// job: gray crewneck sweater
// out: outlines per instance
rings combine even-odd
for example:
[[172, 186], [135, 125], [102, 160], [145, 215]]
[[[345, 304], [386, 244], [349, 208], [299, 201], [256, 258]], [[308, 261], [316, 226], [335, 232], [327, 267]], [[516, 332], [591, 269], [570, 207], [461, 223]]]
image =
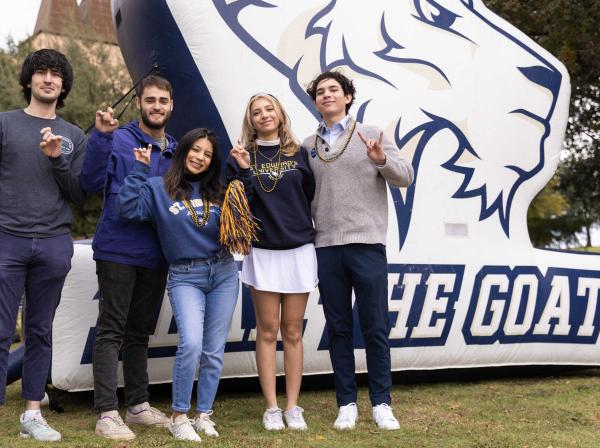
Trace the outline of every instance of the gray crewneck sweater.
[[383, 143], [386, 159], [385, 166], [379, 167], [367, 157], [367, 149], [358, 136], [358, 130], [367, 139], [378, 139], [381, 131], [376, 127], [356, 123], [356, 127], [344, 152], [334, 161], [324, 162], [318, 156], [328, 159], [335, 157], [342, 150], [352, 130], [354, 120], [352, 119], [344, 133], [338, 139], [334, 147], [330, 148], [326, 142], [315, 134], [305, 139], [302, 146], [308, 150], [310, 166], [316, 180], [316, 189], [311, 209], [316, 231], [315, 247], [323, 247], [356, 243], [369, 244], [386, 244], [386, 238], [388, 218], [387, 189], [386, 182], [393, 187], [407, 187], [412, 183], [414, 174], [412, 167], [400, 154], [399, 150], [384, 136]]
[[[78, 203], [83, 201], [84, 195], [79, 186], [79, 174], [83, 160], [86, 139], [84, 133], [77, 127], [59, 117], [48, 119], [31, 116], [21, 109], [0, 113], [0, 232], [23, 237], [50, 237], [70, 233], [72, 217], [69, 202]], [[50, 126], [54, 134], [64, 136], [61, 145], [61, 156], [54, 158], [48, 157], [42, 153], [39, 146], [42, 136], [40, 129]]]

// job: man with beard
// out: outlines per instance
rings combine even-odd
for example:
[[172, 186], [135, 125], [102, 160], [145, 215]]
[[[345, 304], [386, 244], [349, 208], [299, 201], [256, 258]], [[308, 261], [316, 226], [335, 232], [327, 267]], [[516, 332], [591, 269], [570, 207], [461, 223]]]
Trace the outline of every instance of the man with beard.
[[131, 440], [136, 436], [123, 421], [118, 413], [117, 378], [119, 355], [121, 349], [125, 388], [126, 422], [152, 426], [168, 426], [169, 417], [149, 405], [147, 362], [149, 336], [153, 331], [164, 294], [167, 274], [167, 264], [163, 256], [158, 239], [151, 224], [125, 220], [119, 216], [116, 200], [118, 193], [135, 162], [133, 148], [152, 146], [151, 176], [163, 176], [170, 165], [176, 145], [176, 140], [164, 132], [173, 108], [172, 89], [168, 80], [156, 75], [150, 75], [142, 80], [136, 90], [136, 105], [142, 121], [133, 121], [119, 128], [111, 108], [96, 113], [95, 128], [90, 135], [80, 181], [84, 191], [104, 191], [104, 206], [92, 244], [99, 286], [99, 310], [93, 355], [94, 393], [94, 408], [99, 414], [95, 429], [96, 435], [119, 440]]
[[78, 180], [85, 149], [85, 135], [80, 129], [56, 115], [56, 110], [63, 106], [73, 84], [73, 72], [70, 64], [62, 53], [49, 49], [42, 49], [28, 55], [23, 63], [19, 82], [28, 105], [24, 108], [0, 113], [0, 405], [4, 404], [9, 350], [13, 337], [19, 307], [24, 290], [26, 295], [25, 332], [25, 350], [22, 372], [22, 397], [26, 400], [25, 411], [20, 418], [20, 437], [44, 441], [56, 441], [61, 439], [60, 433], [50, 427], [41, 414], [40, 409], [51, 363], [52, 322], [66, 276], [70, 269], [73, 246], [70, 233], [72, 218], [69, 202], [78, 203], [84, 199]]

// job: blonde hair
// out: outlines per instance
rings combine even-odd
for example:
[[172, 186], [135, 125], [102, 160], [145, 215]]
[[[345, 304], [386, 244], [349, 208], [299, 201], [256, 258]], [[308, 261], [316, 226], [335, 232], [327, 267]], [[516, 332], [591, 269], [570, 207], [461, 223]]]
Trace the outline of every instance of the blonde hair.
[[257, 136], [257, 132], [252, 123], [251, 107], [254, 102], [259, 99], [264, 99], [268, 101], [273, 105], [276, 114], [279, 120], [279, 125], [278, 134], [280, 141], [281, 149], [284, 155], [289, 157], [294, 155], [299, 151], [300, 147], [299, 143], [296, 139], [291, 130], [291, 121], [280, 102], [273, 95], [265, 93], [258, 93], [251, 97], [247, 104], [242, 127], [241, 143], [246, 149], [250, 149], [254, 146]]

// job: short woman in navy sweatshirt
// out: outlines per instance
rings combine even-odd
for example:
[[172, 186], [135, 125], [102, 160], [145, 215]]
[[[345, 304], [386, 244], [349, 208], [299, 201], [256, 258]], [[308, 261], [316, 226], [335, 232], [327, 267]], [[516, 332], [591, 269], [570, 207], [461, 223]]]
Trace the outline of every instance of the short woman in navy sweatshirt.
[[[250, 288], [257, 322], [256, 359], [259, 377], [267, 408], [263, 416], [263, 424], [266, 430], [280, 430], [284, 428], [283, 416], [290, 429], [307, 429], [301, 409], [297, 404], [303, 369], [303, 352], [302, 337], [304, 317], [308, 296], [317, 284], [316, 258], [314, 244], [314, 231], [310, 211], [310, 205], [315, 189], [314, 177], [309, 167], [307, 155], [292, 135], [289, 118], [278, 100], [270, 94], [256, 94], [250, 100], [245, 111], [241, 140], [231, 151], [227, 164], [227, 178], [243, 180], [251, 209], [259, 224], [258, 240], [243, 261], [242, 282]], [[278, 407], [276, 396], [276, 343], [279, 329], [283, 339], [287, 402], [285, 413]]]
[[[219, 230], [223, 193], [220, 156], [215, 134], [203, 128], [187, 132], [178, 144], [172, 164], [165, 176], [148, 178], [151, 148], [134, 148], [136, 160], [132, 173], [127, 176], [118, 197], [120, 212], [124, 218], [141, 221], [151, 221], [156, 230], [165, 256], [169, 264], [168, 293], [178, 330], [179, 340], [173, 368], [173, 397], [170, 430], [177, 439], [200, 441], [196, 431], [218, 436], [210, 417], [222, 369], [225, 345], [237, 299], [239, 283], [237, 267], [232, 257], [219, 243]], [[189, 411], [194, 378], [199, 366], [196, 417], [191, 422], [185, 415]]]

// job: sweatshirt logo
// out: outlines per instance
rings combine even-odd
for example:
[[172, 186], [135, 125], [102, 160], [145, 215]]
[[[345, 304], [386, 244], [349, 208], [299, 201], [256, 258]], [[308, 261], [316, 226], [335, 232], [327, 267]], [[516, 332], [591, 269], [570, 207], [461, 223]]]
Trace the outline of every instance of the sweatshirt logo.
[[[170, 213], [174, 215], [178, 215], [182, 211], [186, 211], [188, 216], [189, 214], [185, 206], [182, 202], [177, 201], [172, 203], [172, 204], [168, 209]], [[198, 212], [202, 213], [204, 209], [204, 204], [201, 198], [191, 199], [190, 202], [191, 206]], [[208, 204], [212, 208], [211, 212], [215, 212], [220, 216], [220, 208], [212, 204]]]
[[278, 163], [270, 162], [266, 162], [261, 164], [257, 167], [258, 173], [256, 172], [255, 167], [251, 167], [251, 170], [254, 176], [260, 175], [262, 176], [266, 175], [271, 181], [275, 181], [281, 179], [287, 171], [292, 171], [297, 169], [298, 162], [293, 160], [287, 161], [282, 161]]
[[63, 136], [61, 142], [61, 152], [63, 155], [67, 155], [72, 153], [74, 148], [73, 141], [68, 138]]

